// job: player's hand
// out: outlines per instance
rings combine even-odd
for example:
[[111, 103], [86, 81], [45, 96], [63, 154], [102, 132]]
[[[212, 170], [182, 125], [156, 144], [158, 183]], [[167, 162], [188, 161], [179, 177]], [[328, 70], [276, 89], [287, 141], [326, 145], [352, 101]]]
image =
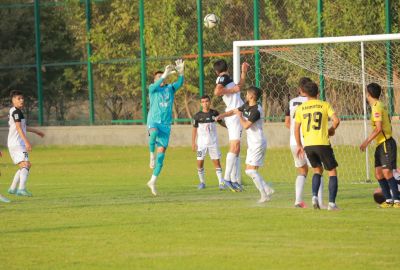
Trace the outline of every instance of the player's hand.
[[304, 159], [305, 155], [304, 150], [302, 146], [297, 146], [296, 154], [298, 158], [303, 159]]
[[214, 118], [215, 121], [219, 121], [223, 119], [223, 116], [221, 115], [219, 115]]
[[46, 135], [41, 131], [39, 130], [35, 132], [37, 133], [36, 134], [42, 138]]
[[359, 148], [360, 148], [360, 150], [364, 152], [366, 149], [368, 145], [368, 141], [367, 140], [365, 141], [361, 144]]
[[334, 136], [335, 134], [335, 130], [332, 126], [330, 129], [329, 127], [328, 134], [330, 136]]
[[243, 73], [247, 73], [248, 70], [250, 66], [247, 62], [243, 62], [245, 63], [242, 63], [241, 69]]
[[196, 152], [197, 148], [197, 145], [196, 144], [192, 144], [192, 151], [195, 152]]
[[184, 61], [181, 59], [179, 59], [175, 61], [176, 67], [175, 65], [175, 70], [181, 75], [185, 74], [184, 73]]
[[236, 85], [230, 89], [232, 93], [236, 93], [240, 92], [240, 86], [238, 85]]
[[176, 73], [175, 68], [175, 66], [173, 65], [167, 65], [165, 68], [165, 70], [161, 77], [164, 79], [165, 79], [169, 76], [174, 73]]
[[30, 152], [32, 151], [32, 147], [30, 143], [29, 142], [25, 142], [25, 146], [27, 151]]

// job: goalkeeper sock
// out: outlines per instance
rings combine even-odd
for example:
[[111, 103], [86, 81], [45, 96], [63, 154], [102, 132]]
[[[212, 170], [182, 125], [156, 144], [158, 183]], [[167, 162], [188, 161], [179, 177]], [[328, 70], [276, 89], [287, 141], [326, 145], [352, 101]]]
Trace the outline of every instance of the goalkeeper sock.
[[329, 203], [335, 203], [336, 195], [337, 197], [338, 185], [338, 180], [337, 176], [330, 176], [329, 179]]
[[158, 130], [157, 129], [153, 129], [149, 131], [149, 149], [151, 153], [154, 153], [155, 151], [156, 139], [158, 134]]
[[18, 169], [17, 172], [16, 172], [11, 185], [10, 188], [10, 189], [14, 190], [16, 189], [20, 179], [20, 171], [22, 170]]
[[382, 190], [382, 192], [386, 200], [386, 201], [390, 201], [392, 200], [392, 196], [390, 192], [390, 188], [389, 184], [387, 180], [383, 178], [383, 179], [378, 180], [378, 182]]
[[205, 177], [204, 168], [198, 168], [198, 173], [199, 179], [201, 183], [205, 183]]
[[303, 191], [306, 178], [304, 175], [298, 175], [296, 179], [295, 187], [295, 191], [296, 197], [295, 204], [297, 204], [303, 201], [302, 194], [303, 196]]
[[165, 153], [161, 152], [157, 154], [156, 163], [156, 165], [153, 171], [153, 175], [156, 176], [158, 176], [160, 173], [163, 166], [164, 159], [165, 157]]
[[313, 196], [318, 196], [318, 192], [320, 185], [321, 181], [321, 177], [323, 177], [319, 174], [315, 173], [312, 178], [312, 192]]
[[400, 199], [399, 197], [399, 193], [397, 183], [394, 177], [391, 178], [387, 180], [387, 181], [391, 191], [392, 191], [393, 199], [393, 200], [398, 201]]
[[223, 184], [222, 172], [222, 168], [216, 168], [216, 173], [219, 183], [219, 184]]
[[227, 155], [226, 160], [226, 164], [225, 177], [224, 177], [226, 181], [230, 181], [231, 179], [231, 174], [236, 161], [236, 157], [237, 155], [231, 152], [228, 152]]
[[24, 167], [20, 169], [20, 176], [19, 189], [21, 190], [26, 188], [26, 183], [28, 179], [29, 173], [29, 168], [25, 167]]

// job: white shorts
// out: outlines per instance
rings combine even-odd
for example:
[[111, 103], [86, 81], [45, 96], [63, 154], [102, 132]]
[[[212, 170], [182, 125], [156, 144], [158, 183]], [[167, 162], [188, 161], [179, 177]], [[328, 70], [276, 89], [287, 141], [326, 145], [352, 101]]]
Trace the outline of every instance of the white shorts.
[[250, 146], [247, 150], [246, 163], [248, 165], [261, 167], [264, 163], [266, 151], [266, 144], [258, 147], [250, 148]]
[[212, 146], [198, 146], [197, 153], [197, 160], [204, 160], [206, 156], [207, 152], [208, 152], [211, 159], [214, 160], [219, 160], [221, 157], [221, 153], [217, 144]]
[[9, 153], [14, 163], [14, 164], [18, 164], [21, 162], [25, 161], [29, 161], [29, 156], [27, 151], [25, 147], [23, 146], [13, 146], [8, 148], [9, 149]]
[[307, 164], [309, 168], [311, 165], [308, 159], [307, 158], [306, 154], [304, 152], [304, 158], [301, 158], [297, 157], [296, 150], [297, 152], [297, 146], [293, 145], [290, 146], [291, 150], [295, 165], [296, 168], [300, 168]]
[[242, 132], [242, 127], [240, 123], [239, 117], [236, 115], [232, 115], [234, 116], [227, 117], [226, 116], [225, 121], [228, 131], [228, 135], [229, 141], [236, 140], [241, 140]]

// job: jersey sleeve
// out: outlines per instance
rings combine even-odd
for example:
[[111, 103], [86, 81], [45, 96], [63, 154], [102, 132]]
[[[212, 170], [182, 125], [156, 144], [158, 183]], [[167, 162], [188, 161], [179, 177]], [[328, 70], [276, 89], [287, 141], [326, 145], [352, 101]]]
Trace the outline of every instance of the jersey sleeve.
[[295, 111], [295, 121], [296, 123], [300, 123], [302, 122], [301, 111], [300, 107], [297, 107]]
[[11, 114], [13, 115], [11, 115], [15, 123], [16, 122], [22, 122], [20, 121], [24, 118], [22, 112], [20, 110], [16, 110]]
[[328, 117], [331, 117], [334, 113], [335, 115], [335, 112], [330, 103], [327, 103], [327, 109]]
[[373, 122], [382, 122], [383, 118], [383, 111], [381, 107], [379, 106], [373, 106], [372, 109], [371, 117]]
[[199, 125], [198, 124], [197, 114], [195, 115], [194, 116], [192, 121], [193, 125], [194, 128], [198, 128]]
[[219, 76], [216, 81], [217, 86], [219, 84], [225, 87], [227, 85], [232, 82], [232, 80], [229, 76], [225, 74], [226, 75]]
[[252, 110], [250, 116], [248, 117], [248, 121], [252, 122], [253, 123], [254, 123], [261, 118], [261, 115], [258, 109], [254, 109], [256, 110]]
[[237, 108], [240, 112], [244, 112], [246, 104], [247, 103], [244, 104], [238, 108]]

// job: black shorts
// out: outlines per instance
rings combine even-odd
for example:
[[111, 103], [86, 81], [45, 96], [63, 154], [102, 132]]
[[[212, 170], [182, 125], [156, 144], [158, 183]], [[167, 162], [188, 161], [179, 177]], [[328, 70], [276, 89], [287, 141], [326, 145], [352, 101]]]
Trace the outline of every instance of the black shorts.
[[384, 169], [390, 169], [392, 170], [397, 168], [397, 147], [396, 142], [393, 138], [389, 138], [389, 139], [382, 143], [377, 146], [375, 152], [374, 156], [375, 158], [375, 167], [381, 167]]
[[320, 167], [323, 165], [325, 169], [329, 171], [338, 167], [338, 164], [335, 158], [335, 156], [332, 147], [329, 145], [315, 145], [313, 146], [308, 146], [304, 147], [304, 149], [307, 155], [308, 160], [309, 160], [311, 165], [313, 168]]

